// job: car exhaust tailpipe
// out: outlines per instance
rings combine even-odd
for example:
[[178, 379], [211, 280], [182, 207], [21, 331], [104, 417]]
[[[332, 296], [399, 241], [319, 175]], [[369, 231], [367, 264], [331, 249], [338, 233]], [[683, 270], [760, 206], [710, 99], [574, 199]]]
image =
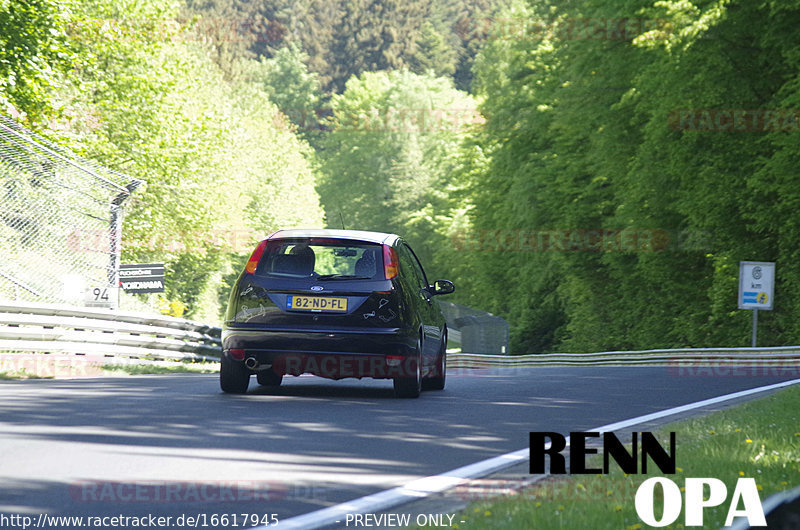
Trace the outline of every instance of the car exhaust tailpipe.
[[254, 370], [260, 365], [255, 357], [248, 357], [245, 361], [245, 363], [246, 367], [252, 370]]

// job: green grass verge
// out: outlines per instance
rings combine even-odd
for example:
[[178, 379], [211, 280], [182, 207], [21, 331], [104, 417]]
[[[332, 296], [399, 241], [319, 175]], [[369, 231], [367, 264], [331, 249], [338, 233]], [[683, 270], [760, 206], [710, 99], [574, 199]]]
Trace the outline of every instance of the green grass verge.
[[9, 372], [0, 372], [0, 380], [8, 380], [31, 379], [54, 379], [54, 376], [40, 376], [36, 374], [27, 372], [27, 371], [23, 369], [19, 371]]
[[[159, 364], [155, 363], [131, 364], [106, 364], [96, 370], [92, 369], [87, 370], [89, 377], [108, 376], [117, 376], [121, 374], [136, 375], [157, 374], [192, 373], [211, 373], [219, 371], [219, 362], [183, 362], [178, 364]], [[59, 376], [37, 374], [23, 369], [17, 370], [0, 372], [0, 381], [35, 379], [57, 379]], [[69, 370], [59, 371], [62, 377], [80, 377], [80, 370], [73, 375]], [[47, 373], [51, 373], [55, 370], [44, 367]]]
[[103, 370], [110, 375], [125, 373], [131, 375], [158, 374], [187, 373], [210, 373], [219, 371], [219, 362], [200, 362], [198, 363], [184, 363], [176, 365], [134, 364], [114, 364], [104, 365]]
[[[795, 386], [764, 398], [705, 416], [668, 425], [659, 431], [658, 438], [664, 447], [668, 447], [668, 432], [676, 431], [676, 446], [677, 474], [667, 476], [683, 490], [685, 478], [717, 478], [723, 481], [728, 489], [728, 500], [718, 507], [705, 509], [703, 528], [719, 528], [723, 526], [738, 477], [754, 477], [762, 500], [773, 494], [800, 485], [800, 387]], [[454, 529], [567, 529], [582, 528], [618, 530], [633, 530], [650, 527], [640, 521], [635, 510], [634, 499], [637, 488], [649, 476], [660, 474], [626, 475], [620, 472], [612, 460], [609, 475], [575, 476], [560, 479], [550, 478], [514, 495], [473, 503], [455, 517]], [[674, 523], [666, 528], [684, 528], [684, 511]], [[657, 501], [656, 516], [661, 514]]]

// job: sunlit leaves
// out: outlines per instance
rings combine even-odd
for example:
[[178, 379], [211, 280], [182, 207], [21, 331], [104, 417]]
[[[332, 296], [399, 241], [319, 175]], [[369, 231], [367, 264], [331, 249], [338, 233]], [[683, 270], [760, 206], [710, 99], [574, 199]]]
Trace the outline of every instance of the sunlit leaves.
[[438, 230], [448, 224], [452, 208], [456, 202], [454, 171], [458, 168], [459, 147], [468, 132], [479, 125], [482, 119], [477, 112], [475, 99], [456, 89], [448, 79], [402, 71], [365, 73], [348, 81], [345, 93], [332, 97], [332, 130], [322, 144], [322, 177], [318, 186], [329, 226], [339, 226], [342, 219], [346, 227], [401, 233], [412, 241], [426, 264], [431, 263]]
[[[750, 327], [744, 312], [736, 311], [735, 266], [739, 260], [777, 260], [782, 304], [760, 322], [762, 343], [787, 344], [797, 342], [800, 280], [791, 265], [798, 257], [796, 216], [798, 144], [794, 133], [753, 127], [736, 131], [719, 124], [701, 131], [678, 127], [673, 117], [679, 112], [724, 116], [726, 112], [798, 108], [796, 24], [800, 10], [785, 3], [741, 4], [722, 1], [632, 1], [616, 3], [588, 0], [567, 5], [543, 3], [512, 5], [501, 16], [579, 24], [589, 20], [610, 27], [632, 18], [655, 30], [631, 39], [603, 31], [595, 35], [557, 30], [528, 39], [490, 39], [476, 61], [477, 89], [487, 98], [482, 110], [489, 120], [479, 143], [491, 147], [488, 168], [473, 182], [471, 218], [473, 229], [518, 231], [633, 230], [632, 235], [661, 234], [662, 245], [648, 250], [635, 245], [621, 246], [613, 239], [605, 250], [522, 252], [486, 250], [474, 258], [475, 286], [488, 307], [512, 320], [512, 347], [519, 351], [746, 345]], [[493, 288], [525, 277], [519, 289], [524, 295], [509, 297]]]
[[70, 17], [70, 0], [8, 0], [0, 3], [0, 111], [5, 112], [13, 108], [27, 115], [34, 121], [55, 111], [50, 93], [61, 85], [64, 73], [74, 56], [68, 44], [66, 35]]

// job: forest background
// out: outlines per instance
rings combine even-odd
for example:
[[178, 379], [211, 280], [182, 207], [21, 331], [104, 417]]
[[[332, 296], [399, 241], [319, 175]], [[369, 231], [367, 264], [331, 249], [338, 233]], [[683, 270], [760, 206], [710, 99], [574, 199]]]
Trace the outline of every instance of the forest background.
[[[485, 1], [481, 0], [282, 0], [254, 2], [235, 0], [0, 0], [0, 108], [21, 122], [86, 157], [145, 181], [127, 204], [123, 262], [166, 262], [169, 281], [161, 302], [186, 317], [218, 323], [227, 293], [257, 239], [278, 228], [328, 226], [396, 232], [407, 238], [426, 265], [430, 279], [449, 278], [458, 284], [452, 300], [505, 317], [511, 325], [511, 353], [748, 345], [750, 313], [736, 309], [739, 260], [776, 261], [775, 309], [758, 317], [762, 345], [788, 345], [800, 342], [800, 104], [800, 1], [668, 0]], [[15, 228], [0, 222], [0, 237], [13, 237]]]

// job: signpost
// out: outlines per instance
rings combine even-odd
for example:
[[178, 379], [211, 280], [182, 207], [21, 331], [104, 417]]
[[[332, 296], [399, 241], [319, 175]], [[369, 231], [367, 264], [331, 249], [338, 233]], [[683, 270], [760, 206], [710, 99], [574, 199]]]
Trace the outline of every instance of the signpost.
[[163, 263], [147, 263], [145, 264], [126, 264], [120, 265], [119, 277], [122, 290], [128, 293], [156, 293], [164, 291], [164, 285], [165, 275]]
[[118, 303], [118, 287], [103, 285], [101, 286], [91, 286], [83, 290], [84, 302], [85, 306], [89, 307], [115, 309]]
[[752, 347], [756, 347], [757, 337], [757, 316], [758, 310], [773, 310], [775, 267], [775, 262], [760, 262], [740, 261], [739, 281], [738, 304], [739, 309], [753, 309]]

